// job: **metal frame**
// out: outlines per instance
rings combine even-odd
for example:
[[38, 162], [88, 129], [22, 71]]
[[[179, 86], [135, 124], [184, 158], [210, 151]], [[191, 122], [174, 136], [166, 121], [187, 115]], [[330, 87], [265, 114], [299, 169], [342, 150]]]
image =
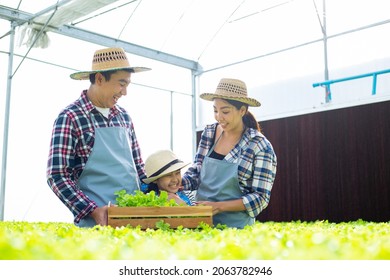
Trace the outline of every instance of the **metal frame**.
[[330, 100], [331, 100], [331, 92], [330, 85], [334, 83], [337, 83], [351, 80], [364, 78], [368, 77], [372, 77], [373, 78], [372, 91], [372, 95], [376, 95], [377, 76], [383, 74], [390, 73], [390, 69], [386, 69], [384, 70], [378, 71], [357, 75], [343, 78], [330, 80], [322, 81], [324, 82], [313, 83], [312, 87], [316, 87], [320, 86], [325, 87], [328, 92]]
[[[196, 149], [196, 93], [200, 75], [204, 73], [261, 58], [307, 45], [325, 41], [332, 38], [390, 23], [390, 19], [328, 36], [325, 31], [322, 38], [287, 48], [256, 56], [226, 65], [222, 65], [216, 68], [204, 70], [198, 62], [187, 59], [134, 44], [81, 29], [68, 25], [64, 25], [57, 27], [47, 26], [48, 30], [59, 34], [104, 46], [121, 46], [126, 52], [145, 57], [191, 70], [193, 123], [192, 122], [193, 134], [193, 152], [195, 155]], [[7, 146], [8, 138], [8, 123], [9, 105], [11, 94], [12, 74], [13, 38], [16, 26], [19, 26], [27, 22], [34, 22], [34, 19], [45, 13], [59, 8], [71, 0], [61, 0], [55, 5], [51, 6], [36, 14], [32, 14], [9, 8], [10, 7], [0, 6], [0, 18], [11, 21], [11, 30], [0, 38], [8, 35], [12, 36], [9, 53], [9, 64], [7, 86], [7, 98], [5, 114], [6, 114], [4, 130], [3, 160], [2, 171], [2, 177], [0, 193], [0, 220], [3, 220], [4, 202]], [[314, 86], [325, 85], [329, 91], [328, 98], [331, 98], [330, 91], [330, 84], [341, 80], [332, 80], [312, 85]], [[363, 75], [367, 75], [374, 74], [373, 91], [375, 95], [376, 81], [376, 75], [384, 73], [378, 72]], [[346, 79], [361, 78], [362, 75], [350, 77]], [[326, 51], [326, 45], [323, 50]], [[327, 71], [327, 65], [324, 70]], [[325, 74], [325, 79], [328, 79]]]
[[[192, 82], [192, 118], [193, 144], [196, 140], [196, 103], [195, 99], [196, 87], [195, 85], [196, 77], [201, 74], [202, 68], [198, 62], [187, 59], [127, 42], [78, 28], [68, 25], [63, 25], [59, 27], [55, 27], [48, 25], [49, 21], [44, 25], [41, 23], [34, 23], [38, 26], [42, 26], [41, 31], [46, 30], [70, 37], [104, 46], [115, 46], [122, 47], [126, 52], [170, 64], [191, 70]], [[1, 37], [9, 35], [10, 37], [9, 57], [7, 83], [3, 139], [3, 148], [1, 174], [0, 203], [0, 221], [4, 220], [5, 196], [7, 165], [8, 137], [10, 108], [11, 92], [13, 73], [14, 39], [16, 27], [32, 21], [40, 15], [59, 8], [63, 5], [69, 2], [69, 0], [64, 0], [55, 5], [48, 8], [36, 14], [32, 14], [18, 10], [12, 9], [8, 7], [1, 6], [0, 11], [0, 18], [11, 21], [11, 30]]]
[[[104, 46], [114, 46], [122, 47], [126, 52], [170, 64], [192, 70], [199, 74], [202, 72], [202, 68], [198, 62], [170, 54], [131, 43], [82, 29], [68, 25], [63, 25], [59, 27], [55, 27], [47, 25], [48, 31], [92, 43]], [[19, 26], [25, 23], [33, 21], [36, 15], [9, 8], [10, 7], [0, 7], [0, 18], [8, 20], [14, 23], [15, 26]], [[36, 25], [43, 25], [39, 23]], [[46, 8], [45, 12], [47, 12]]]

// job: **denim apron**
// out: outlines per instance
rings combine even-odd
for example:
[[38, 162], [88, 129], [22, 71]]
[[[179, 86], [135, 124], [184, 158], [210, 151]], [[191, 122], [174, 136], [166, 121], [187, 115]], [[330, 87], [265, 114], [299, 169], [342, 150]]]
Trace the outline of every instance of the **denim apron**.
[[[135, 166], [131, 150], [131, 145], [127, 131], [125, 127], [107, 127], [99, 128], [95, 127], [95, 140], [93, 149], [78, 181], [79, 188], [92, 200], [100, 207], [108, 204], [108, 202], [116, 203], [116, 197], [115, 192], [124, 189], [130, 194], [139, 189], [139, 178]], [[92, 217], [87, 216], [76, 225], [83, 227], [92, 227], [97, 225]]]
[[[243, 194], [239, 186], [238, 171], [238, 162], [228, 162], [224, 160], [220, 160], [209, 157], [219, 139], [218, 139], [208, 152], [203, 161], [201, 170], [200, 179], [201, 182], [197, 191], [196, 201], [215, 201], [213, 202], [232, 200], [242, 198]], [[224, 212], [214, 215], [213, 216], [213, 224], [217, 225], [218, 223], [227, 225], [229, 227], [243, 228], [247, 225], [251, 225], [254, 223], [255, 219], [249, 216], [246, 211], [238, 211], [234, 212]]]

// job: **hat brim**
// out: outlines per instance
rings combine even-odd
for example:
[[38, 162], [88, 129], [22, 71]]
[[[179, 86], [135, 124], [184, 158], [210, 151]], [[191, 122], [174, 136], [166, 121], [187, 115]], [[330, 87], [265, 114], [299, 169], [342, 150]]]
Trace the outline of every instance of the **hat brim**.
[[217, 98], [232, 100], [238, 101], [246, 104], [252, 107], [260, 107], [261, 105], [261, 103], [255, 99], [254, 98], [246, 97], [239, 97], [237, 98], [229, 96], [218, 94], [208, 93], [204, 93], [200, 95], [200, 98], [208, 101], [212, 101]]
[[77, 72], [70, 75], [71, 78], [77, 80], [89, 80], [89, 78], [90, 74], [100, 72], [113, 71], [126, 70], [130, 70], [134, 73], [142, 72], [151, 70], [151, 68], [143, 67], [120, 67], [116, 68], [112, 68], [104, 70], [86, 71]]
[[181, 169], [190, 164], [191, 163], [186, 163], [180, 162], [173, 165], [160, 174], [156, 176], [151, 177], [144, 179], [143, 180], [144, 183], [149, 184], [162, 177], [170, 173], [178, 170]]

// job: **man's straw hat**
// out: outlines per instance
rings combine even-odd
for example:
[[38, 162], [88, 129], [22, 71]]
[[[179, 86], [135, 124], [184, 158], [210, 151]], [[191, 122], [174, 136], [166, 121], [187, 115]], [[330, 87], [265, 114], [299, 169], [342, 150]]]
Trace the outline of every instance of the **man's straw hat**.
[[77, 80], [88, 80], [90, 74], [100, 72], [115, 70], [121, 70], [128, 69], [135, 73], [145, 71], [151, 70], [150, 68], [144, 67], [131, 67], [125, 52], [122, 48], [106, 48], [99, 50], [95, 51], [92, 62], [92, 71], [87, 71], [77, 72], [70, 75], [71, 78]]
[[253, 98], [248, 97], [246, 84], [242, 81], [237, 79], [222, 78], [220, 81], [215, 92], [216, 93], [204, 93], [200, 95], [200, 98], [210, 101], [214, 100], [216, 98], [226, 99], [231, 100], [235, 100], [249, 105], [250, 106], [257, 107], [262, 106], [260, 102]]
[[147, 177], [146, 179], [143, 179], [144, 183], [148, 184], [153, 182], [158, 179], [170, 173], [181, 169], [190, 163], [185, 163], [177, 158], [177, 157], [172, 151], [168, 150], [159, 150], [152, 154], [146, 159], [145, 164], [145, 170]]

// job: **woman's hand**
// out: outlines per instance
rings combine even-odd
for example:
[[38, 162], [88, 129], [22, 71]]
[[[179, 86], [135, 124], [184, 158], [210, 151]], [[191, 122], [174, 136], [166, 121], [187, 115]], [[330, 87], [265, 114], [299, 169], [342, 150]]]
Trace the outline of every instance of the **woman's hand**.
[[212, 206], [212, 210], [214, 216], [215, 215], [222, 212], [230, 212], [241, 211], [245, 210], [245, 207], [243, 203], [242, 199], [236, 199], [234, 200], [220, 201], [216, 202], [208, 201], [198, 201], [194, 204], [198, 205]]
[[220, 206], [221, 202], [202, 201], [198, 201], [194, 203], [196, 204], [194, 205], [208, 206], [212, 206], [212, 211], [213, 215], [215, 215], [223, 211], [221, 210]]

